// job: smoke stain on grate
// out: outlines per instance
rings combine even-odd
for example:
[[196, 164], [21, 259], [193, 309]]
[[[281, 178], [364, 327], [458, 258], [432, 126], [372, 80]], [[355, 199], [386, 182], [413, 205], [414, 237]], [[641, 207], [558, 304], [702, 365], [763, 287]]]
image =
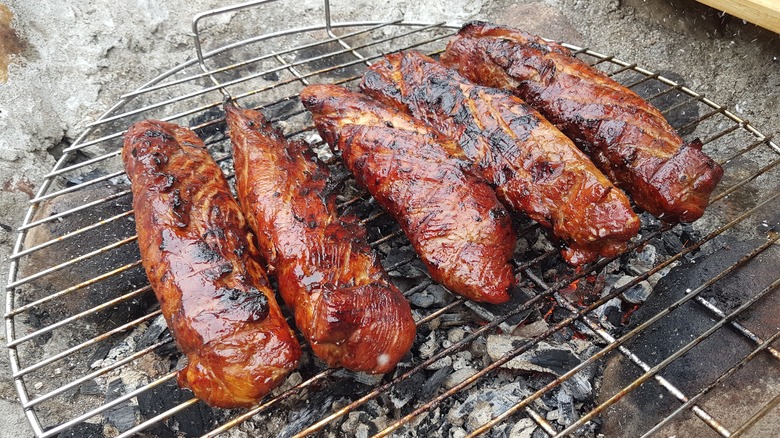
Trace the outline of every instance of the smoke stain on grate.
[[26, 49], [26, 43], [16, 34], [15, 30], [10, 26], [13, 19], [13, 14], [6, 5], [0, 4], [0, 83], [6, 83], [8, 79], [8, 67], [12, 60], [13, 56], [21, 54]]

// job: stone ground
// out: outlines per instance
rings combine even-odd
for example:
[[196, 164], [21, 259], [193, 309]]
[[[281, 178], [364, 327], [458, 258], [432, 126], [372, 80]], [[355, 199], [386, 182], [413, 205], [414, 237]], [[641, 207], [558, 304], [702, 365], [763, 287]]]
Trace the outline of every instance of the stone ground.
[[[127, 2], [58, 0], [12, 0], [0, 5], [0, 190], [0, 272], [7, 273], [6, 259], [17, 236], [13, 231], [21, 222], [28, 205], [47, 171], [52, 168], [62, 149], [75, 139], [88, 123], [112, 105], [121, 94], [194, 55], [189, 34], [191, 15], [228, 2], [217, 0], [132, 0]], [[443, 0], [429, 3], [409, 1], [377, 2], [358, 0], [347, 3], [358, 10], [375, 13], [374, 18], [392, 16], [418, 21], [450, 20], [457, 22], [472, 18], [482, 18], [523, 27], [541, 35], [585, 46], [653, 70], [667, 70], [681, 75], [690, 87], [727, 106], [767, 134], [777, 132], [780, 125], [780, 39], [778, 35], [687, 0], [558, 0], [534, 1], [486, 0]], [[5, 352], [0, 355], [0, 436], [32, 436], [16, 397]], [[284, 1], [268, 22], [283, 19], [295, 9], [320, 4], [317, 0]]]

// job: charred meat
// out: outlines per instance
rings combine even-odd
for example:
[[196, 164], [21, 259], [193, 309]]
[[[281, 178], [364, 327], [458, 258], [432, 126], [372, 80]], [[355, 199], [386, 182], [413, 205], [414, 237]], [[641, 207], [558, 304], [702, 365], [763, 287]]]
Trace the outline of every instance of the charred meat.
[[455, 139], [473, 165], [475, 171], [496, 187], [498, 197], [512, 208], [527, 215], [552, 231], [564, 244], [563, 257], [571, 265], [580, 265], [594, 260], [600, 256], [612, 256], [624, 250], [628, 241], [637, 234], [640, 223], [624, 194], [614, 186], [570, 140], [538, 113], [509, 92], [476, 85], [427, 56], [414, 52], [390, 54], [369, 68], [360, 85], [364, 93], [409, 112], [450, 138]]
[[408, 302], [391, 282], [366, 240], [366, 232], [354, 216], [339, 217], [336, 211], [334, 194], [325, 191], [329, 170], [314, 158], [304, 143], [288, 141], [266, 121], [261, 113], [226, 104], [225, 108], [232, 145], [239, 201], [251, 227], [257, 233], [260, 250], [267, 259], [272, 274], [276, 276], [282, 297], [294, 312], [296, 324], [310, 343], [313, 352], [330, 366], [374, 373], [389, 372], [410, 349], [415, 336], [416, 328]]
[[144, 121], [133, 125], [125, 135], [122, 157], [126, 171], [132, 183], [134, 213], [142, 262], [169, 328], [180, 348], [188, 357], [188, 364], [178, 375], [180, 385], [190, 388], [196, 396], [210, 405], [224, 408], [247, 407], [255, 404], [297, 367], [301, 352], [298, 342], [284, 318], [269, 286], [254, 239], [221, 171], [198, 137], [190, 130], [166, 122]]
[[340, 150], [345, 164], [356, 178], [399, 223], [434, 279], [452, 291], [475, 301], [498, 303], [508, 301], [514, 277], [509, 261], [515, 246], [515, 238], [507, 211], [499, 202], [490, 186], [463, 171], [458, 145], [407, 115], [364, 96], [333, 85], [312, 85], [302, 91], [301, 100], [314, 116], [315, 124], [323, 137], [333, 147]]
[[473, 22], [464, 26], [449, 45], [441, 60], [469, 79], [483, 85], [508, 89], [536, 108], [577, 143], [609, 178], [629, 193], [638, 206], [668, 222], [690, 222], [700, 218], [709, 202], [709, 196], [722, 177], [723, 169], [701, 151], [702, 146], [698, 139], [686, 144], [658, 110], [629, 89], [573, 56], [562, 46], [518, 30], [480, 22]]

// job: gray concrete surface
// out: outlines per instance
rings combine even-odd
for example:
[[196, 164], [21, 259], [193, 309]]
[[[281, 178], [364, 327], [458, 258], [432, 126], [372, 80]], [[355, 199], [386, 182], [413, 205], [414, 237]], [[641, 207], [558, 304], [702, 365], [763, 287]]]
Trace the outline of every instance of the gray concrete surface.
[[[12, 0], [5, 3], [13, 16], [8, 29], [0, 25], [0, 52], [19, 52], [1, 58], [9, 61], [7, 82], [0, 85], [0, 266], [3, 280], [8, 274], [7, 258], [16, 235], [13, 231], [21, 222], [29, 201], [47, 171], [52, 168], [62, 146], [70, 143], [89, 123], [127, 91], [193, 55], [189, 29], [192, 14], [228, 2], [221, 0], [133, 0], [124, 2], [60, 0]], [[543, 36], [567, 40], [651, 69], [672, 71], [682, 76], [690, 87], [729, 107], [768, 134], [780, 128], [780, 36], [689, 1], [645, 0], [550, 0], [542, 1], [470, 0], [372, 2], [358, 0], [346, 4], [378, 14], [374, 17], [400, 16], [419, 21], [444, 19], [461, 20], [476, 17], [522, 26]], [[19, 407], [10, 376], [6, 350], [0, 353], [0, 436], [26, 437], [32, 435]], [[303, 11], [317, 0], [283, 2]], [[278, 15], [268, 17], [269, 21], [284, 19], [291, 9], [280, 8]], [[0, 343], [6, 342], [2, 332]]]

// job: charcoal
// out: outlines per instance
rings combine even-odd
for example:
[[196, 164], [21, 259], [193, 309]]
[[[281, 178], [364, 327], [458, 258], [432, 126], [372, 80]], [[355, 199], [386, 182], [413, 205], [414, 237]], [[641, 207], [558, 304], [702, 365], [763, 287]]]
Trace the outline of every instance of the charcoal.
[[366, 437], [377, 432], [376, 426], [369, 422], [370, 418], [366, 412], [360, 410], [356, 410], [349, 413], [345, 421], [341, 425], [340, 429], [346, 436], [359, 437], [365, 436]]
[[444, 366], [433, 373], [423, 385], [422, 390], [420, 394], [423, 399], [428, 399], [435, 395], [448, 377], [452, 374], [453, 370], [452, 366]]
[[[287, 118], [289, 114], [299, 109], [300, 107], [299, 102], [295, 99], [283, 99], [264, 107], [262, 110], [263, 115], [269, 120], [278, 120]], [[268, 73], [269, 77], [267, 80], [274, 81], [278, 80], [278, 72]], [[274, 75], [276, 78], [272, 79]]]
[[409, 296], [409, 300], [410, 304], [419, 308], [429, 308], [434, 305], [436, 300], [434, 296], [426, 290], [422, 290], [424, 291], [414, 293]]
[[345, 369], [339, 369], [333, 374], [334, 378], [349, 380], [360, 385], [371, 386], [378, 385], [384, 376], [380, 375], [370, 374], [367, 373], [350, 371]]
[[[312, 391], [309, 395], [305, 402], [296, 404], [287, 414], [287, 423], [283, 428], [278, 435], [279, 438], [289, 438], [328, 413], [338, 399], [331, 391]], [[335, 385], [332, 387], [337, 387], [340, 385]]]
[[473, 359], [472, 355], [470, 351], [460, 351], [455, 354], [453, 360], [452, 366], [454, 370], [458, 370], [464, 368], [470, 367]]
[[519, 325], [512, 331], [512, 335], [521, 338], [531, 339], [542, 334], [548, 330], [549, 330], [549, 325], [544, 319], [540, 319], [536, 321], [528, 324], [523, 324]]
[[[651, 102], [655, 107], [662, 111], [667, 111], [665, 117], [671, 126], [678, 130], [682, 136], [694, 132], [698, 123], [691, 123], [699, 119], [699, 110], [697, 102], [681, 91], [667, 91], [672, 87], [655, 79], [643, 80], [631, 89], [644, 98], [654, 97]], [[681, 85], [686, 85], [683, 77], [673, 71], [659, 70], [659, 74]], [[633, 83], [646, 78], [639, 74], [626, 75], [625, 83]]]
[[[568, 345], [561, 343], [556, 343], [541, 341], [526, 351], [503, 364], [503, 368], [560, 375], [577, 365], [580, 361]], [[506, 335], [489, 335], [487, 342], [487, 351], [492, 361], [496, 361], [511, 351], [524, 344], [527, 340]]]
[[466, 436], [467, 435], [467, 431], [461, 427], [452, 427], [449, 431], [449, 436], [452, 438], [462, 438]]
[[450, 389], [456, 386], [468, 378], [476, 374], [477, 370], [473, 368], [469, 367], [463, 367], [465, 368], [458, 369], [454, 371], [447, 377], [443, 383], [443, 385], [446, 389]]
[[652, 287], [648, 281], [641, 281], [623, 292], [621, 296], [628, 302], [634, 304], [640, 304], [644, 303], [652, 292]]
[[476, 429], [490, 420], [493, 412], [493, 406], [488, 402], [483, 400], [478, 402], [477, 402], [469, 413], [466, 422], [467, 430], [471, 431]]
[[657, 249], [652, 245], [648, 245], [643, 246], [642, 251], [636, 252], [628, 261], [626, 267], [636, 275], [639, 275], [644, 273], [651, 269], [655, 265], [657, 258]]
[[595, 309], [594, 313], [600, 322], [607, 327], [617, 327], [621, 325], [621, 320], [623, 316], [622, 305], [621, 300], [617, 297], [612, 299]]
[[447, 340], [453, 344], [458, 342], [462, 340], [466, 335], [466, 331], [463, 327], [457, 326], [459, 327], [454, 327], [447, 331]]
[[593, 394], [593, 385], [591, 384], [592, 374], [581, 371], [567, 379], [562, 384], [563, 389], [575, 399], [581, 401], [589, 401]]
[[446, 368], [452, 369], [453, 360], [451, 356], [444, 356], [435, 361], [429, 365], [424, 369], [429, 370], [440, 370]]
[[66, 187], [70, 187], [82, 184], [85, 182], [93, 180], [103, 176], [107, 175], [106, 169], [97, 168], [81, 174], [68, 177], [65, 184]]
[[[683, 261], [658, 282], [651, 296], [631, 317], [629, 328], [633, 328], [657, 314], [685, 296], [686, 291], [693, 291], [766, 241], [725, 237], [720, 241], [715, 241], [708, 255], [696, 259], [696, 263]], [[663, 369], [662, 375], [683, 393], [689, 395], [699, 392], [755, 348], [732, 329], [722, 329], [716, 331]], [[627, 342], [624, 346], [652, 367], [675, 352], [714, 325], [714, 315], [692, 300], [683, 304], [659, 321]], [[604, 418], [603, 433], [607, 436], [631, 436], [627, 431], [646, 431], [668, 415], [670, 394], [658, 384], [641, 386], [624, 397], [622, 403], [615, 404]], [[731, 311], [777, 278], [777, 267], [780, 262], [780, 248], [774, 244], [755, 259], [701, 293], [727, 313]], [[719, 420], [727, 424], [744, 422], [742, 415], [729, 407], [728, 400], [739, 400], [739, 405], [757, 412], [774, 394], [778, 379], [764, 372], [771, 358], [767, 356], [754, 359], [744, 367], [756, 367], [736, 374], [717, 393], [725, 409], [719, 412]], [[639, 374], [637, 366], [621, 355], [614, 355], [607, 362], [598, 402], [602, 402], [632, 382]], [[773, 334], [780, 314], [777, 299], [764, 299], [740, 314], [740, 322], [754, 330], [763, 337]], [[675, 424], [677, 436], [694, 436], [700, 421], [692, 416]], [[777, 436], [777, 426], [766, 430], [764, 436]], [[714, 360], [713, 352], [717, 353], [718, 360]]]
[[[342, 79], [360, 75], [363, 73], [364, 66], [360, 64], [355, 64], [353, 55], [344, 52], [343, 47], [335, 42], [323, 42], [315, 46], [304, 48], [294, 52], [294, 56], [295, 60], [305, 60], [312, 59], [305, 66], [315, 71], [327, 70], [321, 74], [322, 77], [336, 79]], [[344, 64], [350, 64], [343, 67], [336, 68], [332, 68], [333, 65], [341, 65]], [[326, 54], [331, 56], [322, 57]], [[329, 55], [333, 53], [338, 53], [335, 55]]]
[[58, 438], [104, 438], [103, 427], [101, 424], [89, 423], [81, 423], [62, 432], [57, 435]]
[[164, 318], [161, 314], [152, 321], [137, 341], [136, 347], [136, 351], [139, 351], [162, 340], [171, 338], [171, 336]]
[[382, 264], [385, 269], [391, 271], [395, 270], [401, 265], [409, 263], [417, 257], [413, 249], [409, 245], [409, 247], [394, 248], [390, 250], [386, 257], [382, 260]]
[[[533, 294], [521, 287], [515, 287], [511, 292], [510, 299], [508, 302], [500, 304], [477, 303], [470, 301], [466, 301], [465, 305], [481, 318], [486, 321], [491, 322], [498, 319], [505, 319], [498, 326], [505, 332], [510, 333], [532, 313], [533, 308], [529, 307], [519, 312], [516, 310], [533, 297]], [[511, 313], [512, 315], [507, 318]]]
[[105, 421], [115, 427], [119, 432], [123, 432], [129, 430], [137, 423], [139, 412], [138, 406], [130, 405], [122, 405], [111, 409], [106, 413], [104, 415]]
[[389, 393], [389, 397], [392, 404], [397, 410], [405, 406], [412, 400], [418, 398], [425, 383], [425, 376], [419, 372], [414, 374], [405, 380], [399, 383], [392, 388]]
[[[179, 437], [178, 431], [185, 436], [201, 436], [214, 426], [215, 418], [212, 409], [201, 402], [175, 414], [164, 421], [155, 423], [149, 431], [160, 438]], [[152, 418], [186, 401], [192, 397], [191, 392], [180, 389], [175, 381], [166, 381], [166, 382], [141, 393], [137, 396], [139, 408], [143, 419]]]
[[559, 416], [557, 420], [558, 423], [563, 426], [567, 426], [575, 422], [579, 417], [575, 409], [574, 400], [570, 394], [562, 387], [557, 393], [558, 408]]
[[88, 380], [81, 384], [78, 388], [78, 392], [83, 395], [104, 395], [105, 391], [101, 389], [98, 383], [94, 380]]
[[[222, 120], [215, 123], [210, 123], [207, 125], [194, 129], [195, 133], [208, 144], [213, 143], [217, 140], [225, 138], [225, 132], [227, 127], [223, 118]], [[190, 121], [190, 126], [195, 126], [204, 124], [206, 122], [213, 122], [225, 117], [221, 107], [214, 107], [197, 113]]]

